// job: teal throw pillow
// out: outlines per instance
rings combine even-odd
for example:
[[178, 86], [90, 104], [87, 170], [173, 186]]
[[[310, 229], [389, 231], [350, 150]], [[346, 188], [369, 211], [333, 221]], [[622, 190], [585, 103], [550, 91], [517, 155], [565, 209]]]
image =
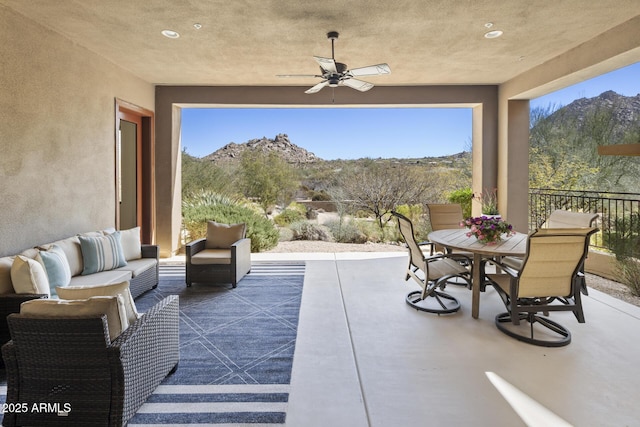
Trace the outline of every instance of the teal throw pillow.
[[111, 234], [102, 236], [78, 236], [80, 241], [84, 267], [81, 274], [86, 275], [117, 268], [126, 265], [121, 242], [120, 232], [117, 231]]
[[49, 281], [51, 296], [56, 296], [56, 286], [63, 287], [69, 285], [71, 278], [71, 272], [67, 257], [60, 246], [53, 244], [47, 250], [40, 249], [36, 257], [36, 259], [44, 268]]

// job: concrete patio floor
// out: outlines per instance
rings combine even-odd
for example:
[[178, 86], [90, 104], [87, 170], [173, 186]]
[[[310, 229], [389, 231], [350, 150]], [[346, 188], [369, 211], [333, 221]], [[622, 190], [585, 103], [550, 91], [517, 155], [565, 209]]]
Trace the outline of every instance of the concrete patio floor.
[[[401, 253], [321, 253], [275, 254], [253, 254], [253, 260], [307, 260], [287, 419], [288, 426], [511, 426], [527, 425], [488, 379], [486, 372], [493, 372], [569, 424], [577, 426], [640, 426], [640, 405], [636, 397], [640, 386], [640, 309], [592, 289], [583, 300], [586, 324], [579, 324], [571, 313], [554, 313], [552, 318], [569, 327], [573, 342], [565, 348], [543, 348], [521, 343], [499, 332], [494, 325], [494, 316], [505, 309], [492, 287], [482, 294], [479, 319], [471, 318], [471, 292], [464, 287], [450, 286], [446, 290], [459, 299], [463, 308], [456, 314], [439, 316], [414, 310], [404, 302], [405, 295], [418, 286], [403, 279], [408, 257]], [[540, 415], [545, 411], [534, 408], [532, 413]], [[552, 425], [532, 422], [528, 425]]]

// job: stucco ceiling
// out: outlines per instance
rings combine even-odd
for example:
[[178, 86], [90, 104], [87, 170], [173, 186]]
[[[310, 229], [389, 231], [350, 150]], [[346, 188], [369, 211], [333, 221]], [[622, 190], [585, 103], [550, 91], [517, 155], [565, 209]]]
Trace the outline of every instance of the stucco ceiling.
[[[3, 4], [119, 65], [150, 83], [178, 85], [281, 85], [311, 86], [320, 80], [312, 78], [278, 78], [276, 74], [314, 74], [319, 71], [312, 55], [331, 57], [331, 45], [326, 36], [327, 31], [338, 31], [340, 36], [335, 45], [335, 58], [352, 68], [385, 62], [391, 66], [391, 75], [362, 78], [377, 85], [500, 84], [579, 45], [640, 14], [640, 0], [325, 0], [320, 2], [276, 0], [55, 0], [0, 0]], [[486, 39], [487, 23], [504, 32], [500, 38]], [[180, 32], [180, 38], [170, 39], [160, 34], [165, 28]]]

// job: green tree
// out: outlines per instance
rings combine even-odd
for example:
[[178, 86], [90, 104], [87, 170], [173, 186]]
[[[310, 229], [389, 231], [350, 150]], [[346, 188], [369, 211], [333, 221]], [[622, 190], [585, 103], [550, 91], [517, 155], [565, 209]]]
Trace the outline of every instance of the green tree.
[[192, 194], [198, 193], [204, 190], [222, 194], [230, 195], [234, 192], [230, 189], [236, 188], [232, 184], [233, 181], [231, 172], [221, 167], [216, 166], [210, 161], [192, 156], [183, 150], [181, 163], [182, 169], [182, 191], [183, 197], [188, 197]]
[[241, 157], [239, 176], [244, 196], [251, 198], [256, 198], [266, 214], [271, 206], [277, 203], [287, 205], [292, 199], [300, 184], [299, 176], [296, 170], [274, 152], [263, 153], [263, 152], [246, 150]]
[[629, 142], [638, 140], [640, 125], [633, 128], [624, 127], [617, 119], [616, 104], [611, 104], [597, 104], [580, 115], [575, 114], [569, 109], [560, 109], [554, 112], [552, 107], [532, 109], [531, 114], [529, 175], [531, 188], [548, 188], [572, 190], [635, 191], [638, 184], [637, 177], [640, 171], [637, 159], [621, 156], [598, 156], [597, 147], [601, 145]]

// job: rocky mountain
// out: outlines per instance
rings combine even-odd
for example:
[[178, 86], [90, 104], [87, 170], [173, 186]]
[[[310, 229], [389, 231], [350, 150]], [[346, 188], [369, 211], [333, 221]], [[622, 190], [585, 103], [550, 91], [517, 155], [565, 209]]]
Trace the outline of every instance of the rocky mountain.
[[274, 139], [264, 137], [259, 139], [253, 139], [241, 144], [232, 142], [204, 157], [204, 159], [217, 163], [239, 160], [243, 152], [247, 150], [266, 152], [276, 152], [287, 162], [294, 164], [312, 163], [321, 161], [323, 160], [314, 154], [298, 146], [290, 141], [287, 134], [277, 134]]
[[614, 134], [620, 135], [634, 128], [640, 128], [640, 94], [632, 97], [624, 96], [610, 90], [603, 93], [596, 97], [590, 98], [580, 98], [565, 106], [560, 108], [549, 116], [549, 119], [561, 126], [572, 120], [576, 120], [578, 124], [584, 123], [587, 117], [592, 117], [596, 114], [612, 112], [610, 116], [603, 114], [602, 117], [610, 119], [614, 130]]

